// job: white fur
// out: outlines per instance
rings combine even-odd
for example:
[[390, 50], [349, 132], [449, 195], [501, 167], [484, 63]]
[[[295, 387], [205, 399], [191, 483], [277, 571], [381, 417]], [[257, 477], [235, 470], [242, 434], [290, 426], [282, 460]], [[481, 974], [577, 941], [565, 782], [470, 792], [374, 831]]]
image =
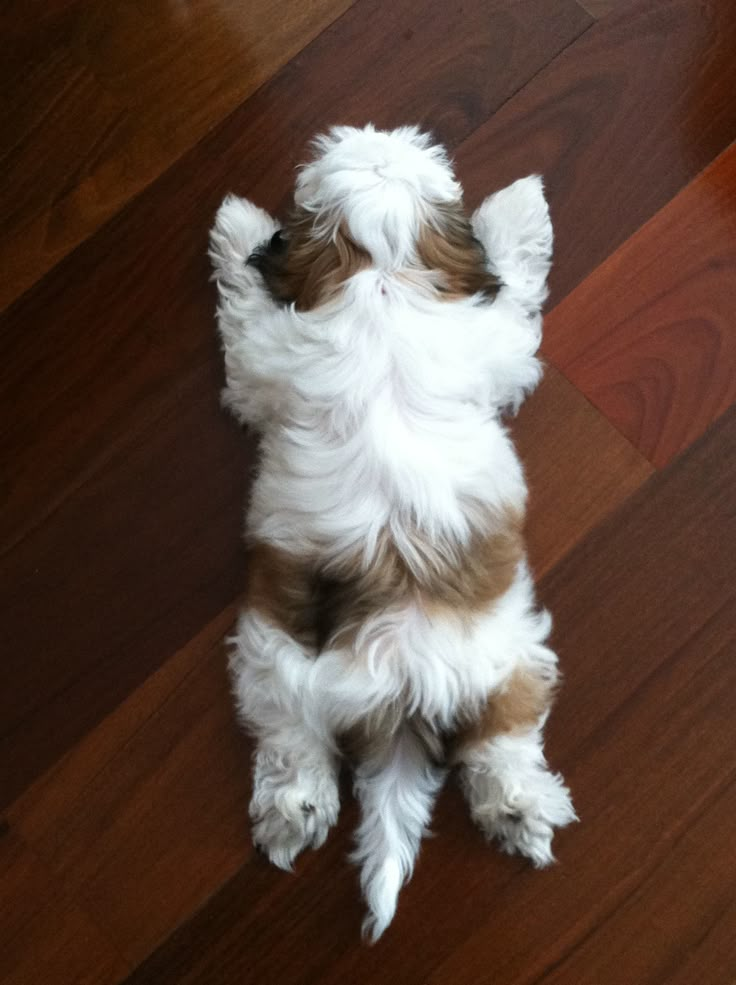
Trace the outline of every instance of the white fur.
[[406, 725], [399, 732], [385, 758], [360, 764], [356, 772], [355, 790], [361, 805], [362, 819], [356, 835], [356, 848], [351, 858], [361, 865], [361, 885], [370, 910], [362, 929], [373, 942], [379, 938], [394, 917], [399, 889], [411, 875], [421, 839], [428, 824], [434, 800], [444, 778], [444, 772], [430, 763], [420, 742]]
[[544, 757], [540, 724], [522, 735], [501, 735], [466, 753], [461, 772], [461, 780], [471, 808], [472, 817], [488, 838], [496, 838], [505, 852], [525, 854], [538, 867], [544, 867], [554, 860], [550, 845], [554, 828], [564, 826], [576, 819], [568, 791], [559, 775], [550, 772]]
[[313, 142], [317, 159], [302, 169], [298, 177], [294, 202], [312, 212], [322, 227], [331, 228], [344, 221], [354, 239], [370, 253], [375, 263], [383, 269], [397, 269], [407, 262], [414, 246], [417, 221], [430, 218], [432, 203], [447, 203], [459, 198], [461, 190], [452, 173], [444, 147], [431, 144], [429, 137], [414, 127], [404, 127], [388, 133], [377, 131], [370, 125], [364, 128], [336, 127]]
[[[263, 433], [262, 460], [247, 520], [252, 536], [296, 554], [317, 554], [326, 567], [360, 550], [366, 567], [373, 562], [379, 532], [387, 527], [412, 565], [410, 529], [418, 521], [437, 544], [466, 541], [479, 517], [525, 503], [526, 489], [521, 466], [500, 418], [504, 408], [516, 408], [541, 377], [537, 352], [553, 235], [539, 177], [526, 178], [486, 200], [473, 218], [474, 229], [504, 285], [492, 305], [479, 298], [440, 302], [416, 279], [399, 276], [413, 261], [413, 243], [438, 202], [457, 200], [460, 192], [445, 153], [412, 128], [388, 133], [339, 127], [317, 143], [318, 159], [300, 172], [296, 198], [325, 230], [347, 221], [351, 234], [372, 256], [374, 266], [349, 280], [337, 301], [307, 313], [274, 304], [246, 257], [277, 228], [272, 218], [246, 201], [228, 196], [218, 213], [210, 247], [220, 294], [218, 317], [228, 379], [223, 401], [240, 418]], [[551, 621], [535, 604], [532, 581], [523, 563], [509, 592], [473, 621], [427, 615], [419, 603], [398, 603], [363, 623], [352, 648], [312, 654], [255, 612], [242, 613], [233, 642], [231, 668], [240, 715], [259, 739], [253, 800], [254, 836], [278, 866], [289, 867], [300, 848], [321, 843], [337, 814], [337, 733], [402, 696], [406, 715], [419, 714], [439, 727], [452, 728], [459, 709], [481, 705], [517, 668], [526, 666], [553, 676], [556, 656], [544, 645]], [[392, 919], [400, 886], [409, 875], [443, 774], [427, 762], [417, 739], [404, 727], [383, 762], [363, 763], [357, 769], [356, 788], [363, 810], [356, 851], [369, 910], [365, 931], [375, 940]], [[500, 738], [473, 752], [461, 769], [473, 816], [487, 834], [543, 865], [551, 860], [551, 829], [574, 818], [567, 790], [545, 767], [540, 723], [526, 735]]]

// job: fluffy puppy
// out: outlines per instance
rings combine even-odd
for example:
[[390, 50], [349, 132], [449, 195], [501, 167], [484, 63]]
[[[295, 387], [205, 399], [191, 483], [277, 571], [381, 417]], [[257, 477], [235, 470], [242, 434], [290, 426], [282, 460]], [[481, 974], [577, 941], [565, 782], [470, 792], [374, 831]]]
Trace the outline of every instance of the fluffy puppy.
[[463, 210], [461, 190], [444, 149], [413, 127], [384, 132], [368, 128], [337, 127], [314, 141], [312, 161], [299, 170], [292, 214], [283, 226], [248, 201], [228, 196], [219, 210], [211, 238], [227, 377], [224, 402], [237, 418], [262, 432], [261, 458], [247, 519], [250, 583], [231, 649], [230, 666], [239, 714], [256, 739], [252, 820], [254, 839], [276, 865], [288, 870], [301, 849], [321, 846], [338, 814], [338, 767], [343, 756], [351, 760], [362, 814], [355, 852], [368, 911], [363, 931], [375, 940], [392, 920], [401, 884], [410, 876], [437, 793], [449, 768], [456, 764], [473, 818], [487, 837], [543, 866], [552, 861], [552, 830], [575, 819], [567, 788], [546, 765], [541, 736], [557, 680], [556, 656], [546, 645], [551, 618], [537, 608], [521, 535], [527, 494], [523, 471], [500, 416], [516, 409], [541, 378], [538, 350], [553, 234], [540, 178], [525, 178], [487, 199], [469, 221]]

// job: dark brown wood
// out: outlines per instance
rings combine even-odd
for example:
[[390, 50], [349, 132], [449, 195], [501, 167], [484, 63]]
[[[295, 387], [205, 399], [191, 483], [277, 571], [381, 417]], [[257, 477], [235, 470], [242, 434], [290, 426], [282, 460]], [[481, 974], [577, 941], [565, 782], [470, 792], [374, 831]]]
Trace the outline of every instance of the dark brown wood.
[[205, 0], [186, 12], [169, 4], [137, 4], [116, 0], [100, 3], [88, 0], [58, 0], [30, 13], [26, 4], [4, 4], [0, 20], [5, 46], [0, 79], [3, 93], [19, 93], [19, 98], [7, 101], [0, 121], [2, 184], [0, 191], [0, 310], [7, 305], [158, 176], [349, 6], [351, 0], [285, 0], [274, 18], [271, 0]]
[[736, 144], [731, 147], [564, 300], [547, 323], [544, 352], [590, 400], [657, 466], [663, 466], [699, 436], [736, 398]]
[[555, 261], [552, 273], [552, 303], [561, 299], [736, 138], [736, 102], [731, 96], [736, 87], [736, 6], [729, 0], [705, 4], [684, 0], [652, 0], [627, 7], [597, 23], [541, 72], [458, 150], [457, 163], [472, 202], [479, 200], [492, 187], [501, 187], [523, 174], [540, 173], [545, 176], [555, 230]]
[[597, 19], [600, 19], [606, 16], [617, 13], [622, 10], [635, 6], [638, 0], [579, 0], [580, 4], [589, 14]]
[[84, 981], [90, 985], [113, 985], [123, 979], [131, 967], [115, 950], [96, 925], [93, 916], [67, 893], [64, 886], [12, 829], [0, 839], [0, 981], [5, 985], [29, 985], [33, 983], [67, 983]]
[[168, 395], [169, 406], [154, 411], [143, 427], [139, 423], [102, 453], [99, 471], [78, 477], [76, 489], [59, 504], [46, 522], [30, 532], [3, 560], [1, 608], [6, 620], [4, 671], [8, 684], [0, 694], [0, 790], [7, 799], [94, 724], [180, 644], [237, 595], [244, 580], [244, 554], [240, 543], [249, 443], [224, 418], [217, 401], [218, 376], [213, 363], [180, 378], [176, 390]]
[[530, 495], [526, 534], [532, 569], [539, 575], [545, 573], [588, 532], [646, 480], [653, 469], [628, 441], [621, 437], [560, 373], [548, 366], [541, 387], [524, 406], [511, 429], [525, 467]]
[[9, 641], [8, 685], [0, 696], [0, 797], [11, 798], [237, 595], [243, 564], [239, 539], [248, 451], [216, 405], [221, 369], [214, 334], [214, 292], [208, 289], [207, 234], [217, 203], [231, 187], [251, 194], [266, 206], [275, 207], [290, 194], [294, 166], [314, 130], [335, 119], [388, 121], [417, 118], [436, 127], [453, 146], [590, 23], [572, 0], [526, 0], [513, 6], [476, 0], [463, 6], [430, 0], [423, 6], [404, 0], [390, 7], [371, 2], [359, 3], [160, 181], [59, 266], [0, 319], [1, 415], [0, 458], [7, 464], [0, 530], [0, 615]]
[[228, 608], [141, 686], [137, 691], [14, 804], [9, 813], [10, 827], [27, 841], [70, 895], [84, 901], [95, 913], [98, 926], [133, 965], [140, 961], [248, 859], [251, 849], [247, 818], [250, 767], [247, 744], [236, 728], [226, 674], [223, 635], [231, 630], [236, 610]]
[[[736, 874], [736, 790], [732, 751], [736, 737], [731, 695], [736, 685], [734, 579], [736, 572], [736, 523], [732, 497], [736, 482], [736, 411], [730, 411], [686, 459], [644, 486], [634, 499], [587, 538], [542, 582], [542, 597], [555, 613], [566, 683], [549, 727], [549, 759], [567, 773], [582, 821], [557, 837], [558, 866], [542, 874], [496, 853], [471, 831], [455, 791], [445, 797], [411, 885], [404, 893], [395, 923], [372, 951], [356, 943], [359, 918], [356, 880], [342, 857], [353, 811], [321, 852], [304, 858], [296, 878], [269, 870], [263, 861], [252, 858], [207, 906], [129, 978], [129, 985], [208, 982], [376, 982], [533, 982], [666, 985], [686, 961], [708, 985], [730, 985], [735, 974], [732, 887]], [[714, 933], [726, 944], [720, 951], [709, 946]]]

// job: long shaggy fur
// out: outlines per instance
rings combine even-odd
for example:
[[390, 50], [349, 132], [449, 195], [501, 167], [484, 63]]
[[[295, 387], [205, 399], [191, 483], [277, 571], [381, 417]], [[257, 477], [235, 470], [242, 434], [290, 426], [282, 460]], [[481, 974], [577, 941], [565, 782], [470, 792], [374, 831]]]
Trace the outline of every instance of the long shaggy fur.
[[413, 127], [384, 132], [337, 127], [314, 142], [313, 157], [298, 173], [293, 212], [283, 227], [250, 202], [230, 196], [222, 203], [210, 247], [219, 291], [218, 323], [225, 355], [225, 406], [262, 434], [262, 455], [247, 520], [251, 583], [232, 644], [230, 663], [238, 712], [257, 740], [252, 814], [254, 838], [275, 864], [288, 869], [301, 849], [321, 844], [338, 812], [337, 773], [344, 754], [350, 757], [362, 810], [355, 853], [368, 910], [364, 931], [375, 940], [393, 918], [400, 886], [411, 873], [438, 789], [450, 765], [458, 765], [473, 817], [486, 836], [542, 865], [550, 863], [552, 830], [575, 818], [567, 789], [543, 759], [542, 734], [557, 676], [555, 655], [546, 645], [551, 619], [537, 608], [520, 533], [527, 495], [523, 472], [502, 421], [504, 411], [515, 411], [541, 377], [538, 349], [553, 235], [540, 178], [527, 177], [486, 200], [470, 220], [464, 214], [460, 187], [444, 150]]

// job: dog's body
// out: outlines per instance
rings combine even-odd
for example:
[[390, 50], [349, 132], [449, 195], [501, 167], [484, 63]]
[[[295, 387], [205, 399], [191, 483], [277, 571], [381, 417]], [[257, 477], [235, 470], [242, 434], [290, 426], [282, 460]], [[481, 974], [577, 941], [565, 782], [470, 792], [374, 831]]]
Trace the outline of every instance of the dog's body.
[[474, 818], [488, 836], [544, 865], [551, 861], [551, 831], [575, 818], [567, 789], [544, 763], [542, 733], [556, 679], [556, 656], [545, 646], [550, 617], [537, 609], [520, 537], [526, 494], [523, 472], [499, 415], [517, 407], [539, 379], [538, 348], [553, 234], [539, 178], [523, 179], [484, 202], [469, 224], [462, 215], [461, 194], [443, 151], [412, 129], [381, 133], [340, 127], [316, 143], [317, 159], [299, 173], [295, 216], [281, 234], [270, 216], [246, 201], [228, 197], [219, 211], [211, 248], [220, 293], [219, 324], [226, 354], [226, 406], [263, 433], [262, 458], [249, 512], [250, 588], [234, 641], [231, 666], [239, 712], [257, 739], [252, 815], [255, 839], [276, 864], [288, 869], [301, 848], [321, 845], [338, 814], [337, 772], [343, 753], [353, 761], [362, 815], [355, 854], [370, 912], [365, 930], [378, 937], [393, 917], [399, 888], [410, 873], [446, 767], [457, 763]]

